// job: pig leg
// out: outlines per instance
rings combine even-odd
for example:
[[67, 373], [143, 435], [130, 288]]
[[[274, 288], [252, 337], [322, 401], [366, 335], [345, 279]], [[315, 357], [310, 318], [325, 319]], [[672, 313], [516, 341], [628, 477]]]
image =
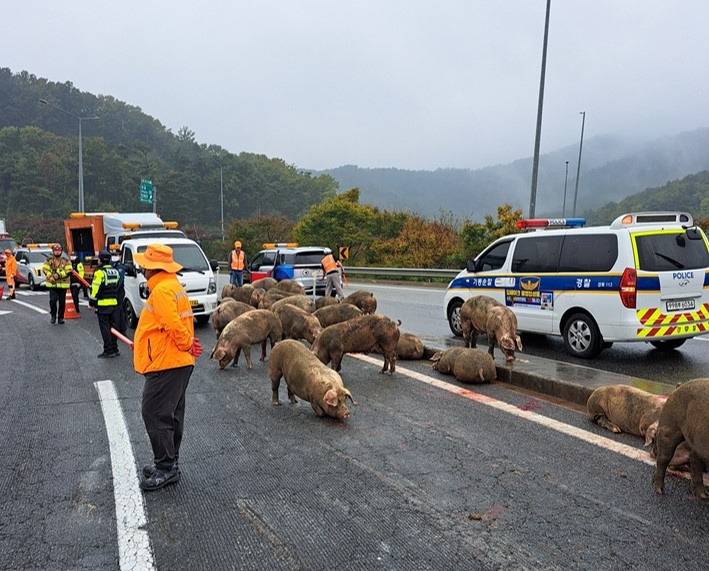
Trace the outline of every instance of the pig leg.
[[388, 369], [390, 376], [395, 372], [396, 352], [391, 352], [385, 353], [384, 365], [380, 373], [386, 373]]
[[331, 368], [338, 372], [341, 370], [341, 364], [344, 354], [341, 350], [337, 350], [330, 353], [331, 363]]
[[298, 401], [297, 400], [294, 393], [292, 391], [290, 387], [288, 387], [288, 397], [292, 405], [293, 404], [297, 404]]
[[247, 369], [252, 369], [253, 367], [251, 356], [251, 345], [245, 345], [243, 348], [247, 365]]
[[477, 339], [478, 335], [476, 331], [473, 328], [469, 334], [469, 339], [467, 344], [466, 342], [466, 347], [475, 348], [477, 347]]
[[265, 339], [264, 339], [261, 345], [261, 352], [260, 361], [265, 361], [266, 356], [267, 342], [268, 338], [267, 338]]
[[[279, 392], [280, 381], [282, 376], [282, 371], [278, 370], [274, 370], [271, 375], [272, 393], [272, 405], [277, 406], [281, 404], [279, 400], [278, 392]], [[288, 391], [290, 394], [290, 389]]]
[[324, 412], [320, 406], [313, 402], [312, 404], [311, 402], [311, 406], [313, 410], [318, 417], [320, 417], [324, 416]]
[[238, 362], [240, 357], [241, 351], [241, 347], [239, 346], [236, 351], [234, 360], [232, 364], [233, 367], [238, 367]]
[[657, 455], [656, 468], [653, 478], [654, 489], [657, 494], [664, 494], [664, 481], [667, 469], [673, 457], [676, 448], [684, 439], [682, 433], [677, 430], [672, 430], [666, 427], [660, 426], [657, 433], [656, 442]]
[[593, 419], [594, 422], [603, 428], [615, 433], [621, 433], [622, 431], [618, 426], [610, 421], [606, 416], [601, 414], [597, 416]]
[[709, 496], [703, 482], [703, 474], [706, 467], [704, 462], [694, 451], [690, 451], [690, 468], [693, 492], [696, 497], [700, 499], [708, 499]]
[[488, 351], [489, 355], [494, 359], [494, 350], [495, 346], [496, 338], [493, 336], [488, 335], [488, 347], [489, 345]]

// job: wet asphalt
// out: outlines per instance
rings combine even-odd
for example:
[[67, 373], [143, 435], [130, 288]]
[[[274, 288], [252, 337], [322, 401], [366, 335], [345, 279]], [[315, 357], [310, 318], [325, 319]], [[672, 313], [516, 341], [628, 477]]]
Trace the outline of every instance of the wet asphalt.
[[[215, 336], [207, 327], [198, 330], [207, 350], [196, 367], [188, 390], [185, 438], [181, 454], [182, 479], [177, 485], [145, 496], [148, 531], [158, 569], [455, 569], [668, 568], [703, 569], [708, 555], [709, 505], [691, 498], [687, 481], [669, 477], [666, 497], [655, 497], [651, 487], [651, 466], [399, 374], [382, 377], [374, 366], [347, 357], [343, 364], [343, 379], [359, 403], [346, 423], [317, 418], [307, 403], [286, 404], [285, 388], [281, 387], [283, 406], [272, 407], [264, 363], [221, 370], [206, 358]], [[95, 359], [101, 349], [96, 318], [84, 310], [80, 319], [51, 327], [48, 316], [11, 302], [0, 303], [0, 323], [0, 355], [4, 365], [0, 379], [0, 569], [114, 569], [119, 568], [111, 462], [105, 426], [93, 382], [107, 379], [115, 383], [138, 466], [148, 461], [151, 453], [140, 415], [141, 377], [133, 372], [128, 351], [110, 361]], [[582, 412], [495, 384], [473, 388], [479, 393], [639, 448], [642, 444], [635, 437], [610, 435], [589, 422]], [[426, 304], [413, 301], [409, 321], [426, 320]], [[441, 379], [426, 363], [400, 363], [404, 367]], [[25, 302], [45, 308], [46, 296], [18, 297]]]

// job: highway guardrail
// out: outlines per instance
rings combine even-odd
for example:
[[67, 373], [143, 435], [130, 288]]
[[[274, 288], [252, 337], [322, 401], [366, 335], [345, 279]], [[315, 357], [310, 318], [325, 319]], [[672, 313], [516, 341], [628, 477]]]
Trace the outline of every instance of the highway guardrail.
[[[457, 276], [461, 269], [417, 268], [370, 267], [352, 266], [345, 266], [345, 273], [349, 276], [377, 276], [387, 278], [409, 277], [412, 278], [442, 278], [451, 279]], [[221, 270], [228, 270], [228, 265], [225, 261], [219, 263]]]

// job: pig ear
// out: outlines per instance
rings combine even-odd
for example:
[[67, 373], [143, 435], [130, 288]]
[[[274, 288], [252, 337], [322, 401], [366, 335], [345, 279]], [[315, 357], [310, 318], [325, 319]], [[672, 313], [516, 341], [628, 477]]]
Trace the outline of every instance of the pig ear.
[[521, 339], [519, 335], [518, 334], [515, 338], [515, 340], [518, 352], [519, 351], [523, 351], [523, 347]]
[[354, 406], [357, 406], [358, 404], [353, 398], [350, 391], [348, 389], [344, 389], [343, 393], [344, 393], [346, 399], [348, 398]]
[[338, 399], [336, 390], [334, 388], [329, 390], [325, 393], [323, 401], [329, 406], [334, 407], [338, 406], [337, 405]]
[[[215, 355], [218, 345], [215, 345], [210, 355], [210, 359], [212, 359]], [[218, 360], [220, 359], [215, 359]]]
[[645, 434], [645, 447], [651, 446], [655, 439], [657, 430], [658, 429], [659, 421], [655, 421], [647, 427]]

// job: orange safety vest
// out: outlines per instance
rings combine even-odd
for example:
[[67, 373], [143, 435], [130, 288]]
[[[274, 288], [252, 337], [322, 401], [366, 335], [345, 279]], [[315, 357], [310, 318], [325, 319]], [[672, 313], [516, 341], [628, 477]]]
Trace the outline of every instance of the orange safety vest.
[[238, 252], [235, 250], [231, 250], [231, 264], [230, 266], [232, 270], [243, 271], [245, 266], [245, 255], [243, 249]]
[[329, 274], [330, 272], [337, 271], [338, 269], [337, 263], [332, 255], [332, 254], [326, 256], [322, 259], [321, 263], [324, 269], [324, 274]]
[[15, 280], [15, 276], [17, 269], [17, 264], [15, 256], [11, 255], [6, 257], [6, 265], [5, 269], [6, 273], [6, 280], [9, 286], [11, 285], [14, 286]]
[[150, 294], [140, 316], [134, 339], [134, 349], [133, 362], [136, 372], [143, 374], [177, 368], [195, 364], [195, 359], [189, 352], [192, 346], [194, 338], [193, 314], [188, 296], [174, 274], [161, 272], [147, 280]]

